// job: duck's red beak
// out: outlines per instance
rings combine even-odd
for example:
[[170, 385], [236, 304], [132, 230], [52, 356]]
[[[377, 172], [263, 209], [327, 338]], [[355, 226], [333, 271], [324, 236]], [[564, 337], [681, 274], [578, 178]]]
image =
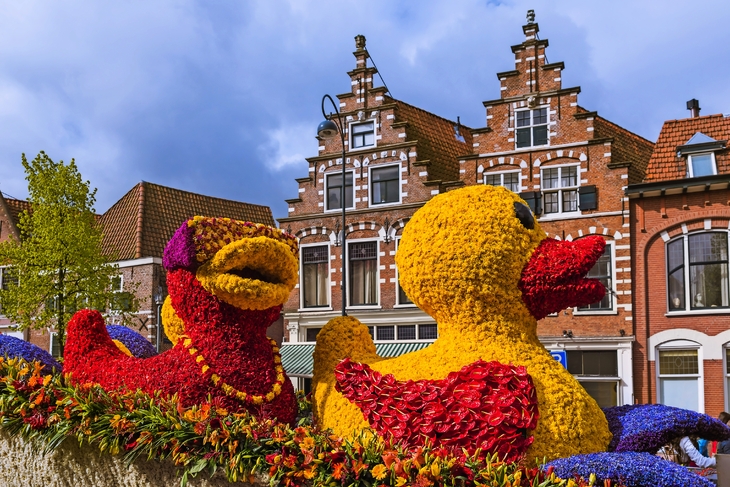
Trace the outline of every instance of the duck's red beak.
[[606, 244], [603, 238], [598, 236], [592, 236], [573, 241], [560, 241], [550, 238], [544, 239], [535, 250], [530, 260], [523, 269], [519, 285], [524, 302], [531, 313], [538, 320], [548, 315], [570, 307], [587, 305], [601, 300], [607, 291], [599, 280], [584, 277], [602, 255]]

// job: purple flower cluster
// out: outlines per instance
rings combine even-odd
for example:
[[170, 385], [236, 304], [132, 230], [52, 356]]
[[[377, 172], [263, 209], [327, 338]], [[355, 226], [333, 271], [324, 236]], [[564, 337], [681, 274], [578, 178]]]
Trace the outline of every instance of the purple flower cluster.
[[5, 356], [9, 358], [21, 358], [29, 362], [35, 361], [43, 364], [43, 373], [49, 374], [55, 371], [61, 372], [62, 368], [61, 364], [54, 359], [48, 352], [37, 346], [29, 342], [7, 335], [0, 335], [0, 356]]
[[123, 325], [107, 325], [106, 327], [110, 337], [114, 340], [117, 340], [124, 344], [133, 355], [134, 357], [141, 358], [148, 358], [157, 354], [155, 347], [139, 333]]
[[730, 428], [719, 420], [707, 415], [684, 409], [657, 404], [647, 405], [627, 405], [603, 409], [606, 416], [613, 438], [608, 447], [608, 451], [625, 452], [629, 451], [654, 453], [662, 446], [677, 438], [690, 435], [695, 435], [708, 440], [721, 441], [730, 438]]
[[596, 485], [600, 485], [607, 479], [628, 487], [714, 487], [714, 483], [707, 479], [690, 471], [679, 465], [662, 459], [652, 454], [640, 452], [603, 452], [599, 453], [572, 456], [568, 458], [558, 459], [543, 465], [543, 470], [552, 466], [556, 475], [561, 478], [568, 479], [578, 476], [588, 479], [591, 474], [595, 474], [597, 480]]
[[167, 271], [182, 267], [190, 270], [197, 267], [196, 252], [193, 239], [194, 229], [188, 226], [186, 220], [176, 231], [168, 243], [163, 252], [163, 266]]

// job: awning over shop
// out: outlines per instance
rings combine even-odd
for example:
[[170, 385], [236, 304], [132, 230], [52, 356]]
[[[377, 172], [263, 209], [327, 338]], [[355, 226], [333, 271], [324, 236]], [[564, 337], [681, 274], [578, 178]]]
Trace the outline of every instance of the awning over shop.
[[[313, 355], [315, 343], [283, 343], [280, 348], [282, 363], [288, 376], [311, 377], [313, 372]], [[387, 342], [387, 343], [375, 343], [377, 354], [383, 357], [394, 357], [424, 348], [433, 342]]]

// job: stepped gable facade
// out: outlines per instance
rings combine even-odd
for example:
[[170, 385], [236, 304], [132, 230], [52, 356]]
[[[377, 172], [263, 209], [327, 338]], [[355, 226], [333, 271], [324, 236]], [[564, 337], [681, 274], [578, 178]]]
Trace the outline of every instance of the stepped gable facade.
[[626, 188], [631, 210], [632, 259], [634, 263], [636, 345], [634, 351], [634, 376], [637, 398], [641, 403], [662, 403], [716, 415], [730, 408], [730, 282], [728, 267], [730, 231], [730, 118], [721, 114], [700, 116], [699, 101], [692, 99], [687, 104], [691, 118], [665, 121], [649, 163], [644, 181]]
[[590, 235], [601, 235], [608, 243], [605, 253], [590, 275], [602, 280], [608, 291], [603, 301], [584, 307], [566, 310], [538, 322], [538, 335], [547, 348], [566, 358], [568, 367], [602, 406], [633, 404], [632, 361], [633, 326], [629, 210], [624, 191], [627, 185], [642, 181], [654, 144], [579, 105], [580, 87], [562, 87], [564, 62], [547, 62], [548, 39], [540, 39], [538, 24], [528, 14], [528, 23], [523, 26], [524, 41], [511, 47], [515, 60], [514, 69], [498, 73], [501, 97], [483, 102], [486, 114], [486, 126], [473, 130], [472, 153], [460, 157], [460, 171], [463, 184], [488, 184], [505, 186], [522, 196], [529, 204], [548, 236], [562, 240], [574, 240]]

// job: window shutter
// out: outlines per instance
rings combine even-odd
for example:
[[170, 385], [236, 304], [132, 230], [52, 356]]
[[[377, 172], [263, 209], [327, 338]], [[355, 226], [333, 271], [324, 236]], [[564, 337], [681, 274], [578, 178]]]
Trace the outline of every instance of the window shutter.
[[534, 191], [532, 192], [525, 192], [518, 194], [528, 205], [533, 214], [537, 215], [541, 215], [541, 192]]
[[597, 189], [595, 185], [588, 186], [583, 186], [579, 187], [579, 208], [581, 211], [588, 210], [593, 210], [597, 209]]

